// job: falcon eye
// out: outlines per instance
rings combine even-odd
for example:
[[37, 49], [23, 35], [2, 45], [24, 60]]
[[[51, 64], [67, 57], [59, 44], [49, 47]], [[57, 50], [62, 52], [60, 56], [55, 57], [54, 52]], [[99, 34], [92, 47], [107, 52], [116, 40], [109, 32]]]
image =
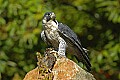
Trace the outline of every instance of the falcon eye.
[[48, 15], [51, 15], [49, 12]]
[[47, 14], [50, 15], [50, 13]]

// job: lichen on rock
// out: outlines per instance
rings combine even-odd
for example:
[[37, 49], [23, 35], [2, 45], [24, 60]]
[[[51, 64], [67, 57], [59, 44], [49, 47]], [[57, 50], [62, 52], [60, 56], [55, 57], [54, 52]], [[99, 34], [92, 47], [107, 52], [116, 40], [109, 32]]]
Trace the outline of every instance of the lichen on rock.
[[38, 67], [27, 73], [24, 79], [25, 80], [95, 80], [95, 79], [92, 74], [86, 71], [76, 64], [76, 63], [69, 59], [65, 57], [58, 57], [57, 53], [58, 55], [57, 51], [56, 51], [52, 48], [47, 48], [45, 52], [44, 53], [44, 57], [41, 56], [39, 52], [37, 52], [37, 56], [38, 62], [37, 61]]

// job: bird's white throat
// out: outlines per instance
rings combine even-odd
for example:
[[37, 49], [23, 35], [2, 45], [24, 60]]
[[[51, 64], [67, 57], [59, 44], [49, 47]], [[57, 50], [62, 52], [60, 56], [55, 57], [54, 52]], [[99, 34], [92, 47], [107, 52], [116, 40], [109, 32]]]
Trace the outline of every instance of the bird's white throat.
[[58, 29], [58, 21], [57, 23], [52, 20], [48, 21], [45, 25], [44, 23], [45, 27], [44, 25], [45, 29], [50, 29], [54, 31]]

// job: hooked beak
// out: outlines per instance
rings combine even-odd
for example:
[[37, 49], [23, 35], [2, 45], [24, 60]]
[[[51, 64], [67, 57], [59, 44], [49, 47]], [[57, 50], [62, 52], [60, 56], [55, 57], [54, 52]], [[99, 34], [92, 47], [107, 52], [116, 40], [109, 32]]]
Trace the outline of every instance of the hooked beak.
[[44, 15], [42, 22], [43, 23], [45, 24], [46, 23], [50, 20], [55, 20], [56, 17], [54, 13], [53, 12], [49, 15]]
[[51, 18], [52, 19], [54, 20], [56, 17], [54, 13], [52, 13]]

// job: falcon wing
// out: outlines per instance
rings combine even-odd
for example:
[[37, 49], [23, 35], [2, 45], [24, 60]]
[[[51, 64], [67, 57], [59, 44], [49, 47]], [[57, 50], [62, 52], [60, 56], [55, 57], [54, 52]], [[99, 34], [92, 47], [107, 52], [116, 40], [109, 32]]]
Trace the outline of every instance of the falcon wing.
[[[61, 37], [62, 35], [63, 38], [67, 38], [75, 47], [75, 49], [76, 47], [79, 52], [79, 54], [81, 54], [83, 58], [82, 57], [82, 62], [85, 63], [86, 66], [89, 71], [91, 66], [91, 65], [87, 54], [83, 47], [82, 46], [77, 36], [67, 25], [63, 25], [62, 23], [58, 23], [58, 31]], [[77, 57], [81, 62], [80, 56], [77, 56]]]
[[44, 30], [41, 32], [41, 37], [44, 42], [48, 45], [50, 46], [51, 44], [47, 38], [45, 33]]

